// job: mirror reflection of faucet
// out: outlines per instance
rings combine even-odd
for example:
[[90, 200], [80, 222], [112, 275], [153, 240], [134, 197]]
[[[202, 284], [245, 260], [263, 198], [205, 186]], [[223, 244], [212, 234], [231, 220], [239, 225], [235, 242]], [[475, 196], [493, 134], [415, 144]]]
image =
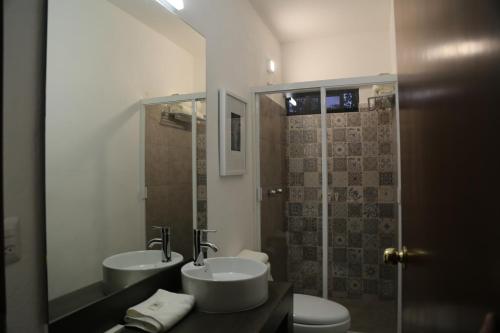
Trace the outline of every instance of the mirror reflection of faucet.
[[209, 248], [215, 252], [217, 252], [218, 248], [215, 244], [208, 242], [202, 240], [202, 235], [208, 233], [213, 233], [217, 230], [194, 229], [193, 235], [194, 247], [194, 256], [193, 258], [195, 266], [204, 266], [204, 259], [205, 259], [203, 250]]
[[153, 246], [160, 245], [162, 250], [162, 262], [170, 262], [172, 259], [170, 242], [171, 234], [170, 227], [166, 226], [153, 226], [153, 229], [159, 229], [161, 234], [161, 238], [154, 238], [148, 241], [147, 246], [148, 249], [152, 248]]

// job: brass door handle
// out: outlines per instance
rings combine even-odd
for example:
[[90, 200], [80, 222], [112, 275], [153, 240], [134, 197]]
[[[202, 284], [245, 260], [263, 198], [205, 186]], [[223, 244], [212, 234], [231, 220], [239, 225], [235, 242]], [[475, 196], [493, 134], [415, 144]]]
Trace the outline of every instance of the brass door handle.
[[403, 246], [401, 251], [395, 248], [388, 248], [384, 250], [384, 256], [383, 254], [384, 263], [387, 264], [397, 265], [399, 263], [406, 264], [407, 258], [407, 251], [406, 247]]

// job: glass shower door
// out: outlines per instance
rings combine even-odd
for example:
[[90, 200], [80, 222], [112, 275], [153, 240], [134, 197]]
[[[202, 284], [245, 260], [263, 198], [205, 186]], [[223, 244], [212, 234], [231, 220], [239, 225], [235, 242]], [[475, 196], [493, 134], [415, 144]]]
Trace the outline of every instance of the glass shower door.
[[[397, 324], [397, 273], [395, 267], [382, 264], [382, 254], [385, 247], [398, 247], [397, 159], [397, 130], [394, 86], [370, 85], [324, 89], [324, 133], [322, 129], [321, 94], [317, 91], [296, 91], [287, 93], [259, 96], [260, 153], [261, 215], [261, 248], [270, 256], [272, 272], [275, 280], [292, 282], [296, 293], [327, 297], [347, 307], [353, 316], [352, 330], [364, 332], [395, 332]], [[323, 162], [328, 174], [322, 175]], [[323, 257], [323, 248], [327, 249], [327, 257]], [[323, 247], [325, 238], [328, 243]]]
[[[383, 250], [387, 247], [397, 247], [397, 213], [396, 190], [397, 169], [396, 140], [396, 112], [393, 93], [383, 97], [376, 97], [371, 85], [356, 87], [359, 94], [359, 102], [354, 107], [335, 111], [329, 96], [339, 95], [339, 90], [327, 90], [327, 108], [333, 112], [327, 114], [328, 124], [328, 144], [329, 148], [328, 161], [329, 236], [328, 276], [329, 298], [347, 307], [353, 315], [351, 329], [355, 331], [381, 333], [396, 332], [397, 316], [397, 276], [395, 267], [383, 264], [382, 259]], [[394, 91], [391, 85], [389, 91]]]
[[265, 95], [261, 95], [259, 100], [260, 108], [260, 176], [262, 196], [261, 207], [261, 249], [270, 256], [272, 274], [275, 280], [293, 282], [295, 292], [319, 296], [322, 296], [322, 213], [321, 192], [322, 176], [321, 155], [322, 151], [321, 135], [320, 94], [316, 92]]
[[273, 99], [278, 99], [278, 103], [269, 96], [259, 96], [260, 108], [260, 160], [261, 166], [260, 173], [262, 198], [261, 205], [261, 243], [262, 251], [268, 254], [270, 258], [272, 276], [275, 281], [288, 281], [288, 261], [289, 253], [287, 243], [287, 220], [285, 216], [286, 200], [288, 193], [287, 183], [286, 148], [286, 112], [283, 106], [284, 99], [276, 94]]

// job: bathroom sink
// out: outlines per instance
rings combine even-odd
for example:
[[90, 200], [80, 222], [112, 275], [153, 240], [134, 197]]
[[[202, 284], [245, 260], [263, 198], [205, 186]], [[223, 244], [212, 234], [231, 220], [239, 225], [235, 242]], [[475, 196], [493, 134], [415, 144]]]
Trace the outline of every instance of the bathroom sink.
[[143, 251], [136, 251], [117, 254], [109, 257], [104, 260], [102, 264], [103, 272], [103, 280], [104, 292], [108, 294], [127, 287], [156, 273], [180, 262], [183, 260], [183, 256], [175, 252], [171, 252], [172, 258], [171, 262], [162, 262], [162, 251], [158, 250], [147, 250]]
[[203, 312], [216, 313], [226, 313], [242, 311], [254, 308], [266, 302], [268, 295], [268, 279], [267, 266], [262, 263], [248, 259], [236, 257], [220, 257], [216, 258], [205, 259], [205, 266], [195, 266], [193, 262], [188, 263], [183, 266], [181, 270], [182, 274], [182, 284], [185, 293], [193, 295], [196, 301], [196, 305], [199, 310]]

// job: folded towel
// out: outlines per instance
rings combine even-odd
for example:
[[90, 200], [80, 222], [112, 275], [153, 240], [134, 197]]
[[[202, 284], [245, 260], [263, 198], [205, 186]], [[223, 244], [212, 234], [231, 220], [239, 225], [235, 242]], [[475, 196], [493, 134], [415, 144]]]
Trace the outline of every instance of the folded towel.
[[262, 263], [266, 264], [269, 262], [269, 258], [267, 254], [262, 252], [258, 252], [250, 250], [244, 249], [238, 255], [238, 257], [250, 259], [262, 262]]
[[126, 326], [135, 327], [151, 333], [164, 332], [173, 326], [189, 312], [194, 305], [195, 301], [194, 297], [190, 295], [173, 293], [160, 289], [155, 294], [145, 301], [128, 309], [124, 318]]

